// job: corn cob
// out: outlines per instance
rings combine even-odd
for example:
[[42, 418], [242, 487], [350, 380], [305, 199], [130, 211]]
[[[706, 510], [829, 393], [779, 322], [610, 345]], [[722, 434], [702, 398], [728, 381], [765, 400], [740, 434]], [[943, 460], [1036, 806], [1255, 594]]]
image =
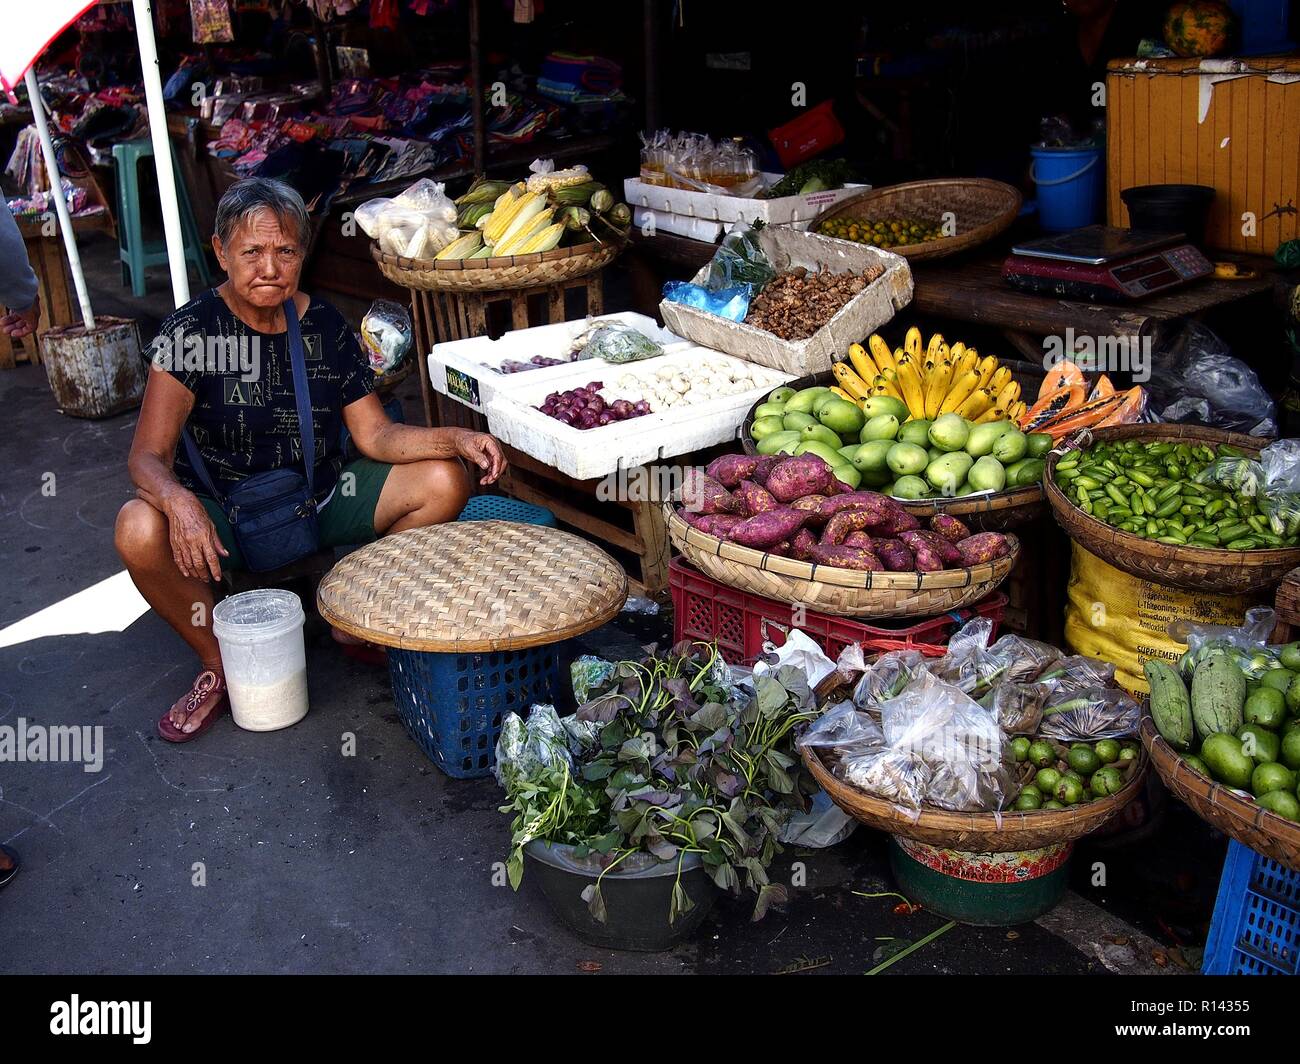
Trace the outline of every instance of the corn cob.
[[435, 259], [460, 259], [465, 258], [483, 246], [482, 234], [476, 229], [468, 233], [464, 234], [452, 241], [436, 254]]
[[550, 199], [558, 206], [579, 206], [586, 207], [593, 193], [605, 189], [604, 185], [594, 181], [587, 181], [582, 183], [550, 190]]
[[609, 210], [614, 204], [614, 199], [612, 194], [606, 189], [602, 189], [593, 193], [589, 200], [589, 204], [592, 210], [601, 213]]
[[513, 187], [513, 182], [506, 180], [489, 180], [485, 178], [480, 178], [471, 185], [468, 190], [453, 202], [458, 206], [482, 204], [491, 204], [504, 192]]
[[590, 181], [590, 175], [585, 167], [577, 167], [546, 173], [534, 173], [527, 179], [527, 190], [531, 192], [544, 193], [550, 190], [557, 190], [581, 185]]
[[466, 259], [483, 259], [492, 257], [494, 252], [492, 247], [486, 244], [469, 255], [465, 256]]
[[527, 242], [516, 254], [528, 254], [547, 251], [551, 250], [557, 246], [564, 232], [564, 226], [560, 223], [554, 223], [543, 228], [538, 232], [531, 236]]
[[986, 389], [981, 388], [975, 391], [957, 408], [956, 413], [970, 420], [974, 420], [986, 410], [994, 405], [995, 396]]
[[511, 225], [504, 236], [495, 245], [497, 253], [502, 255], [519, 254], [522, 247], [535, 235], [553, 222], [553, 211], [547, 207], [530, 214], [521, 214]]
[[505, 235], [518, 217], [530, 218], [545, 207], [545, 197], [535, 193], [525, 193], [496, 207], [484, 228], [484, 241], [495, 246]]
[[887, 369], [896, 369], [895, 359], [887, 343], [877, 334], [872, 334], [868, 341], [868, 348], [874, 363], [882, 373]]
[[919, 419], [924, 417], [924, 401], [916, 368], [910, 358], [904, 358], [899, 362], [898, 373], [899, 385], [904, 401], [913, 419]]
[[957, 378], [940, 404], [939, 413], [955, 412], [978, 387], [978, 375], [972, 370], [967, 370]]
[[873, 382], [880, 373], [880, 369], [860, 344], [854, 343], [849, 346], [848, 351], [849, 360], [857, 374], [866, 382]]
[[457, 215], [457, 228], [462, 229], [476, 228], [479, 220], [488, 216], [493, 212], [492, 202], [483, 201], [465, 205]]
[[868, 398], [871, 394], [871, 388], [863, 378], [846, 363], [841, 362], [833, 365], [832, 372], [840, 386], [843, 390], [849, 392], [854, 400]]
[[590, 223], [591, 217], [590, 213], [586, 208], [579, 206], [567, 206], [560, 210], [558, 218], [566, 228], [572, 231], [582, 230]]

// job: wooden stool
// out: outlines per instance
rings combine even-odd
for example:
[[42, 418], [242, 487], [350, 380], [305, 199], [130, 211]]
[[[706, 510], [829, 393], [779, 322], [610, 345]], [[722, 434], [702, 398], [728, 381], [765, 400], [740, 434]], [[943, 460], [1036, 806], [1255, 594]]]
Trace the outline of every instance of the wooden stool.
[[561, 682], [559, 644], [605, 623], [619, 612], [627, 595], [627, 578], [617, 563], [604, 552], [576, 536], [552, 528], [498, 521], [448, 523], [390, 535], [347, 555], [322, 580], [317, 597], [320, 617], [339, 630], [387, 648], [395, 702], [406, 729], [435, 764], [450, 776], [465, 778], [488, 775], [505, 713], [526, 714], [532, 703], [555, 701]]

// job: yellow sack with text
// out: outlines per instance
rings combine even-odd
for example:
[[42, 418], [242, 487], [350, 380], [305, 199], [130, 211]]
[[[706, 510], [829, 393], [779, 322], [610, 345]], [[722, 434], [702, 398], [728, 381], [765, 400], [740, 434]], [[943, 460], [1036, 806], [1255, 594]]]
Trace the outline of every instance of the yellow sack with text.
[[1128, 690], [1141, 695], [1150, 692], [1143, 673], [1143, 664], [1152, 657], [1175, 663], [1187, 647], [1168, 636], [1168, 624], [1176, 620], [1237, 626], [1243, 623], [1245, 610], [1261, 602], [1260, 594], [1225, 595], [1169, 587], [1141, 579], [1113, 567], [1074, 543], [1064, 627], [1066, 642], [1073, 652], [1115, 664], [1117, 681]]

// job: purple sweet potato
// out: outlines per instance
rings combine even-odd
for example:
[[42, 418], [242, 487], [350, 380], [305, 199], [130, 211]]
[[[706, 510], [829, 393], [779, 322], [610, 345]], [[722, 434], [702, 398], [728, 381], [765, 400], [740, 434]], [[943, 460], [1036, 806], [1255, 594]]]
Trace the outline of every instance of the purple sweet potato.
[[798, 560], [806, 560], [811, 557], [812, 548], [816, 545], [816, 536], [806, 527], [799, 530], [791, 540], [789, 556]]
[[676, 510], [677, 515], [690, 527], [698, 527], [705, 515], [700, 514], [679, 505]]
[[930, 529], [954, 544], [972, 535], [969, 528], [957, 517], [944, 513], [938, 513], [930, 518]]
[[779, 543], [767, 549], [767, 553], [786, 557], [790, 557], [791, 542], [787, 540]]
[[874, 549], [874, 542], [871, 536], [863, 531], [852, 531], [845, 536], [843, 542], [845, 546], [857, 547], [875, 552]]
[[901, 540], [894, 538], [874, 538], [874, 550], [888, 571], [905, 572], [915, 571], [915, 562], [913, 553]]
[[755, 549], [764, 550], [790, 538], [801, 529], [807, 517], [805, 512], [787, 508], [778, 508], [749, 518], [730, 530], [727, 537], [732, 542]]
[[889, 516], [876, 531], [880, 534], [895, 536], [907, 531], [914, 531], [920, 528], [920, 523], [916, 516], [894, 503]]
[[835, 514], [829, 519], [819, 541], [823, 545], [831, 545], [842, 544], [849, 533], [863, 531], [872, 525], [873, 512], [865, 510], [845, 510]]
[[866, 525], [857, 527], [879, 526], [891, 516], [895, 506], [886, 496], [870, 491], [858, 491], [827, 498], [818, 508], [819, 517], [828, 521], [839, 513], [847, 511], [863, 512], [870, 515]]
[[682, 503], [685, 508], [699, 514], [735, 513], [741, 510], [741, 500], [736, 498], [718, 481], [704, 472], [697, 469], [690, 469], [684, 478], [682, 492]]
[[901, 532], [898, 537], [915, 553], [921, 543], [930, 548], [940, 559], [946, 567], [959, 567], [963, 565], [962, 556], [956, 545], [937, 533], [924, 530]]
[[929, 544], [919, 541], [913, 551], [915, 572], [930, 572], [939, 571], [945, 568], [942, 560]]
[[730, 531], [747, 519], [739, 514], [714, 514], [701, 516], [696, 525], [696, 529], [706, 534], [725, 539]]
[[965, 566], [971, 566], [992, 561], [1008, 554], [1011, 548], [1004, 534], [993, 532], [985, 532], [969, 536], [957, 543], [957, 548]]
[[776, 465], [769, 474], [764, 486], [778, 502], [787, 503], [811, 494], [823, 493], [833, 479], [830, 466], [821, 458], [811, 453], [799, 456], [788, 458]]
[[757, 463], [748, 479], [762, 486], [766, 487], [766, 481], [772, 470], [787, 457], [782, 454], [760, 456]]
[[808, 523], [814, 525], [823, 523], [825, 519], [820, 512], [820, 507], [826, 500], [826, 496], [818, 494], [812, 494], [796, 500], [789, 504], [792, 508], [808, 512], [809, 517]]
[[706, 469], [706, 473], [728, 489], [733, 489], [739, 485], [741, 481], [750, 477], [760, 461], [760, 455], [729, 454], [715, 459]]
[[828, 544], [818, 543], [811, 548], [811, 560], [819, 565], [864, 571], [883, 571], [884, 567], [880, 559], [870, 551], [841, 544]]
[[750, 516], [776, 509], [779, 505], [767, 490], [751, 481], [742, 480], [735, 491], [735, 497], [740, 499], [744, 513]]

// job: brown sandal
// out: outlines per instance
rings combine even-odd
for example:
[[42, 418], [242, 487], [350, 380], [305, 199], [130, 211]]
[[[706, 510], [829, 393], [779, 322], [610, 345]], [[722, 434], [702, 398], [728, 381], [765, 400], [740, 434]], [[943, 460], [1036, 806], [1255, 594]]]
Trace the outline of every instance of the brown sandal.
[[[158, 721], [158, 733], [165, 740], [175, 743], [183, 743], [198, 738], [217, 720], [228, 707], [224, 678], [211, 670], [204, 670], [195, 680], [189, 692], [175, 703]], [[173, 710], [182, 709], [189, 716], [209, 702], [212, 706], [203, 720], [193, 732], [184, 732], [173, 724], [170, 717]]]

